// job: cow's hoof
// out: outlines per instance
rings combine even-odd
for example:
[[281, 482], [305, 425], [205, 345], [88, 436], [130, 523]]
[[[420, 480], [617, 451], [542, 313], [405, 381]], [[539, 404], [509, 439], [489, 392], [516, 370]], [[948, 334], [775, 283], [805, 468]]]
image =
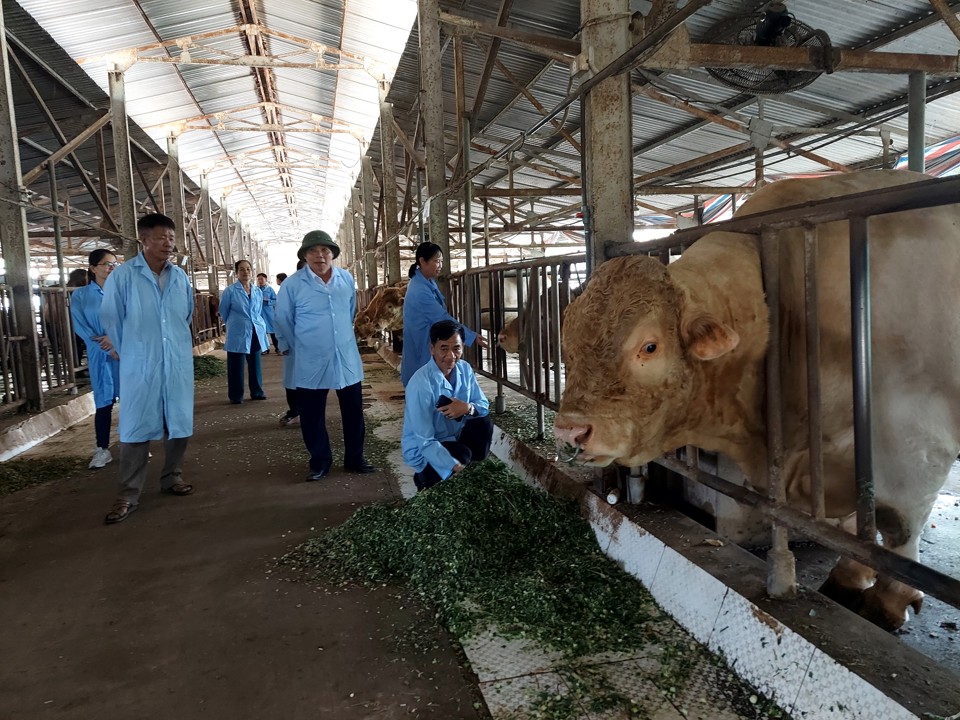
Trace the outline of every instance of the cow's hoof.
[[854, 612], [860, 612], [864, 602], [864, 590], [840, 584], [831, 575], [819, 588], [820, 593], [848, 609]]

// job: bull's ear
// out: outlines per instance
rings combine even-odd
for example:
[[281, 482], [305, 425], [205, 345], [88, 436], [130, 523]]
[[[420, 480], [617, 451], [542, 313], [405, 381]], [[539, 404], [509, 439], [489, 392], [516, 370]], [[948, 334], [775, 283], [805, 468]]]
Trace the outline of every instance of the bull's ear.
[[700, 360], [713, 360], [733, 350], [739, 343], [740, 339], [736, 331], [707, 314], [701, 314], [682, 322], [681, 329], [683, 341], [685, 346], [693, 356]]

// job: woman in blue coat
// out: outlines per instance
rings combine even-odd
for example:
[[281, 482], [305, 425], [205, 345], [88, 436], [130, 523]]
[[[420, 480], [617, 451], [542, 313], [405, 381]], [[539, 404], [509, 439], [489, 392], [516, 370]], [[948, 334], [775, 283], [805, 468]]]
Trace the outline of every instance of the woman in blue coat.
[[253, 271], [249, 260], [240, 260], [235, 263], [236, 282], [228, 287], [221, 297], [219, 311], [225, 323], [227, 336], [225, 347], [227, 354], [228, 396], [231, 403], [238, 404], [243, 403], [244, 391], [244, 363], [247, 367], [251, 400], [266, 400], [262, 386], [261, 365], [261, 351], [268, 348], [265, 323], [262, 316], [263, 298], [260, 289], [252, 283]]
[[87, 347], [88, 365], [96, 409], [95, 416], [96, 447], [89, 465], [91, 469], [101, 468], [113, 460], [109, 448], [113, 406], [119, 394], [119, 357], [101, 322], [100, 313], [104, 295], [103, 286], [118, 263], [116, 256], [106, 249], [98, 249], [89, 254], [89, 283], [73, 291], [70, 301], [70, 309], [74, 332], [81, 338]]
[[[435, 280], [443, 266], [443, 254], [439, 246], [430, 242], [420, 243], [416, 251], [415, 260], [408, 273], [411, 279], [405, 295], [403, 309], [403, 349], [401, 361], [401, 381], [405, 387], [416, 371], [431, 359], [429, 336], [430, 326], [442, 320], [457, 320], [447, 313], [445, 300]], [[475, 342], [482, 348], [486, 348], [488, 344], [484, 337], [464, 326], [463, 342], [470, 347]]]
[[[273, 342], [274, 350], [279, 352], [275, 325], [274, 322], [274, 309], [276, 305], [277, 295], [273, 288], [268, 283], [268, 276], [264, 273], [258, 273], [256, 277], [257, 287], [261, 290], [263, 298], [262, 313], [267, 333]], [[269, 346], [262, 351], [266, 354], [270, 352]]]

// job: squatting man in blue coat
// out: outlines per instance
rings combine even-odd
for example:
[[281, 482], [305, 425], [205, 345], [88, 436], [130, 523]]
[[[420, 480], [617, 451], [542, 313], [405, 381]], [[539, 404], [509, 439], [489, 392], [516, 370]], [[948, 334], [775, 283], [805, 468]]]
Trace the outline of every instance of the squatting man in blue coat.
[[161, 491], [176, 496], [191, 495], [194, 486], [181, 481], [181, 466], [189, 438], [193, 433], [194, 387], [191, 323], [194, 307], [194, 294], [185, 272], [170, 261], [175, 252], [175, 225], [172, 219], [158, 212], [141, 217], [137, 225], [142, 252], [114, 270], [105, 283], [101, 312], [102, 323], [119, 357], [120, 401], [119, 433], [120, 437], [119, 492], [115, 505], [104, 521], [109, 524], [122, 522], [136, 509], [145, 483], [150, 441], [164, 439], [164, 463], [160, 479]]
[[402, 443], [403, 460], [415, 470], [414, 480], [418, 490], [426, 489], [462, 470], [471, 462], [485, 459], [489, 453], [494, 425], [488, 414], [489, 405], [469, 364], [461, 359], [464, 347], [462, 326], [454, 320], [444, 320], [431, 325], [429, 333], [431, 360], [426, 362], [407, 383]]
[[341, 251], [326, 231], [314, 230], [304, 236], [297, 258], [306, 261], [304, 267], [285, 280], [278, 294], [275, 316], [280, 353], [293, 351], [293, 374], [303, 439], [310, 456], [308, 481], [320, 480], [329, 474], [332, 464], [332, 454], [325, 422], [326, 403], [329, 390], [336, 390], [340, 407], [345, 447], [343, 468], [349, 472], [368, 473], [377, 471], [364, 457], [365, 428], [361, 386], [363, 367], [353, 330], [356, 307], [356, 291], [352, 274], [332, 264]]

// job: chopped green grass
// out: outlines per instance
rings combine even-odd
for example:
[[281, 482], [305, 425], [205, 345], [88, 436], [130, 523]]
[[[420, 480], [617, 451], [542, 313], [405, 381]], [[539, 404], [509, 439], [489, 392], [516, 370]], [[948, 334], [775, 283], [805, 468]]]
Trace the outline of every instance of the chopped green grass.
[[498, 461], [488, 460], [404, 503], [374, 505], [361, 509], [344, 524], [308, 542], [285, 560], [309, 566], [338, 582], [404, 583], [427, 600], [454, 634], [464, 637], [493, 623], [501, 634], [530, 638], [572, 657], [604, 651], [636, 648], [651, 641], [649, 622], [663, 617], [645, 589], [600, 552], [589, 525], [580, 517], [574, 504], [556, 499], [521, 482]]
[[205, 356], [194, 356], [194, 376], [195, 380], [201, 380], [209, 378], [226, 376], [226, 361], [206, 354]]
[[81, 457], [53, 457], [31, 459], [13, 460], [0, 464], [0, 497], [4, 496], [17, 491], [53, 480], [70, 477], [82, 471], [86, 466], [89, 460]]

